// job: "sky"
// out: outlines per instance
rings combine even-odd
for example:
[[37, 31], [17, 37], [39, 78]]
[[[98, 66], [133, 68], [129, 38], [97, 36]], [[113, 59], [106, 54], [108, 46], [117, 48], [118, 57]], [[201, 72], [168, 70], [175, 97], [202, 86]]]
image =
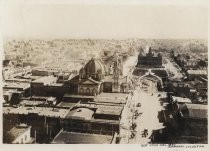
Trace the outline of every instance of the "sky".
[[172, 38], [177, 39], [189, 38], [206, 39], [208, 34], [208, 11], [207, 7], [200, 5], [144, 5], [140, 4], [134, 5], [123, 4], [125, 5], [111, 4], [90, 4], [86, 5], [77, 3], [35, 3], [35, 1], [29, 0], [34, 3], [27, 3], [23, 1], [19, 3], [8, 2], [4, 2], [1, 12], [1, 21], [3, 38], [46, 38], [50, 39], [63, 38], [89, 38], [110, 39], [115, 38], [119, 39], [130, 38], [152, 38], [163, 39]]

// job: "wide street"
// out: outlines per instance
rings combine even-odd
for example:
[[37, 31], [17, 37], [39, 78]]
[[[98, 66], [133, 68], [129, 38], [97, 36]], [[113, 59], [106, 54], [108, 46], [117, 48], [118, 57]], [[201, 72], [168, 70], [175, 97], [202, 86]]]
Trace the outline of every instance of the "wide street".
[[[143, 113], [135, 119], [134, 120], [133, 122], [136, 123], [137, 127], [136, 128], [136, 136], [128, 142], [130, 143], [141, 144], [145, 144], [150, 142], [149, 136], [150, 137], [151, 135], [153, 130], [159, 129], [162, 128], [162, 123], [159, 122], [158, 116], [158, 112], [162, 110], [163, 108], [160, 103], [159, 100], [158, 93], [153, 93], [153, 94], [146, 92], [141, 89], [137, 89], [134, 94], [135, 99], [135, 104], [141, 103], [141, 107], [135, 107], [135, 108], [138, 112], [139, 113]], [[148, 130], [148, 134], [146, 137], [142, 137], [142, 134], [145, 129]]]
[[[161, 105], [159, 99], [161, 98], [158, 95], [157, 89], [151, 81], [147, 88], [147, 90], [142, 88], [141, 89], [141, 84], [137, 79], [135, 89], [129, 99], [130, 101], [127, 106], [122, 113], [121, 125], [120, 132], [121, 141], [119, 142], [122, 144], [145, 144], [150, 142], [152, 140], [149, 138], [151, 135], [153, 130], [156, 130], [162, 128], [162, 123], [159, 122], [158, 116], [158, 112], [162, 110], [163, 108]], [[130, 76], [134, 78], [132, 75], [133, 70], [135, 67], [137, 58], [137, 54], [134, 56], [130, 56], [124, 64], [123, 74], [126, 75]], [[146, 137], [142, 137], [143, 130], [147, 130], [148, 134]], [[136, 117], [138, 118], [134, 118], [134, 114], [135, 110], [140, 115]], [[132, 123], [137, 125], [135, 126], [134, 131], [130, 128], [132, 125]], [[133, 138], [131, 137], [132, 131], [136, 134]], [[137, 108], [137, 106], [140, 102], [141, 106]]]

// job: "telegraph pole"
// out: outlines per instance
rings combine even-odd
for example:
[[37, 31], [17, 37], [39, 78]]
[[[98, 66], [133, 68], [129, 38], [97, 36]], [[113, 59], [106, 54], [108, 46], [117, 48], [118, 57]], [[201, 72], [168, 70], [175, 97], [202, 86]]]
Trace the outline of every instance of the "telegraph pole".
[[36, 129], [35, 131], [35, 145], [36, 143]]

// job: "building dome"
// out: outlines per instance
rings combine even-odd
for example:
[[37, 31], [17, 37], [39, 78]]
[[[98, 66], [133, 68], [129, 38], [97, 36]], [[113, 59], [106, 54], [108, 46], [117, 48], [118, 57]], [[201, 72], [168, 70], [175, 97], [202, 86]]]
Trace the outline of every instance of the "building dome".
[[81, 78], [86, 78], [86, 73], [84, 67], [82, 67], [79, 72], [80, 79]]
[[85, 77], [92, 77], [93, 79], [100, 80], [104, 78], [105, 74], [105, 68], [101, 60], [93, 58], [84, 66], [84, 70], [83, 68], [84, 71], [81, 71], [83, 74], [82, 78], [83, 76], [84, 78], [84, 72], [86, 75]]

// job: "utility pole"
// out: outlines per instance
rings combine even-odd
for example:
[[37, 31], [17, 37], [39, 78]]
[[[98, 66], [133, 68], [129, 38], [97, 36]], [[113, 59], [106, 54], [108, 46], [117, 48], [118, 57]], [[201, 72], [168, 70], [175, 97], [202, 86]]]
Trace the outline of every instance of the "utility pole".
[[48, 123], [46, 127], [47, 127], [47, 136], [48, 134]]
[[50, 129], [50, 140], [51, 138], [51, 127]]
[[36, 143], [36, 129], [35, 131], [35, 145]]

